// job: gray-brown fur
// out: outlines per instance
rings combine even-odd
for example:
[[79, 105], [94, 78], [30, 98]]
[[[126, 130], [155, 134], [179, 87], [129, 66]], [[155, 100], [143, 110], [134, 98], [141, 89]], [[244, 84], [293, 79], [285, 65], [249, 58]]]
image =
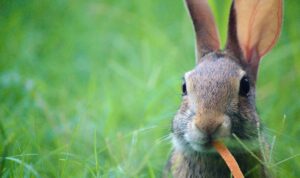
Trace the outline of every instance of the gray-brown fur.
[[[169, 175], [173, 177], [182, 178], [188, 177], [193, 178], [211, 178], [230, 177], [230, 172], [222, 158], [215, 152], [211, 145], [213, 140], [226, 138], [230, 140], [228, 144], [237, 142], [233, 137], [234, 135], [244, 142], [248, 142], [252, 152], [263, 161], [261, 149], [265, 150], [260, 138], [261, 132], [260, 120], [257, 113], [255, 103], [255, 86], [258, 66], [261, 56], [257, 55], [259, 51], [272, 49], [260, 49], [259, 46], [245, 46], [239, 43], [237, 32], [237, 18], [242, 15], [236, 14], [234, 2], [231, 8], [228, 37], [226, 49], [222, 51], [218, 49], [218, 36], [214, 21], [206, 0], [186, 0], [187, 5], [194, 25], [197, 41], [197, 64], [195, 68], [185, 74], [184, 78], [185, 82], [186, 92], [183, 96], [180, 108], [173, 120], [172, 125], [173, 150], [164, 173], [165, 178]], [[246, 177], [269, 177], [266, 168], [246, 150], [240, 145], [232, 145], [228, 146]], [[246, 78], [248, 82], [246, 86], [250, 87], [246, 94], [241, 94], [241, 81]], [[256, 27], [268, 29], [267, 23], [260, 23], [263, 25]], [[245, 58], [245, 50], [251, 59]], [[270, 41], [270, 45], [274, 45], [274, 41]], [[262, 36], [261, 39], [254, 38], [257, 40], [264, 40]], [[251, 40], [251, 34], [245, 34], [248, 35]], [[279, 3], [278, 8], [282, 7]], [[258, 18], [260, 21], [264, 18]], [[253, 50], [249, 52], [248, 48]]]

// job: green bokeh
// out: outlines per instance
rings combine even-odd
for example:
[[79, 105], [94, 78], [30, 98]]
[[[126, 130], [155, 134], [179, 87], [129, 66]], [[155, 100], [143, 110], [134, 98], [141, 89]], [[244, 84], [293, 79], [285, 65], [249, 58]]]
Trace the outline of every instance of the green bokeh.
[[[171, 120], [180, 104], [181, 96], [180, 86], [182, 74], [194, 67], [194, 36], [192, 26], [182, 1], [160, 0], [84, 0], [42, 0], [0, 0], [0, 120], [7, 137], [1, 137], [0, 151], [3, 152], [4, 145], [8, 146], [3, 173], [3, 177], [159, 177], [171, 148], [169, 133]], [[273, 155], [274, 162], [289, 159], [273, 168], [280, 177], [300, 177], [300, 157], [296, 157], [300, 152], [300, 117], [300, 59], [300, 34], [300, 10], [299, 1], [285, 1], [284, 25], [280, 40], [271, 53], [267, 55], [261, 63], [257, 88], [257, 105], [271, 142], [275, 140]], [[223, 45], [226, 38], [228, 11], [230, 1], [215, 0], [210, 2], [218, 23]]]

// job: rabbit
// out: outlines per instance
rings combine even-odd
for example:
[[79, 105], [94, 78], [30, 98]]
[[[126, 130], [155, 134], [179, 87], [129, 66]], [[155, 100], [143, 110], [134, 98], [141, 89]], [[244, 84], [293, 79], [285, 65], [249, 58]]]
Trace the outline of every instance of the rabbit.
[[268, 146], [263, 139], [260, 120], [256, 109], [255, 98], [255, 89], [258, 69], [261, 58], [274, 46], [280, 35], [282, 23], [282, 0], [233, 0], [230, 10], [226, 47], [221, 51], [218, 33], [212, 13], [206, 0], [185, 0], [194, 27], [196, 39], [196, 67], [184, 74], [182, 88], [182, 103], [172, 122], [171, 134], [173, 147], [169, 160], [164, 171], [164, 177], [170, 176], [177, 178], [213, 178], [230, 177], [231, 173], [225, 163], [212, 146], [212, 141], [222, 139], [229, 148], [236, 159], [242, 171], [246, 177], [268, 177], [272, 176], [265, 166], [239, 144], [238, 140], [250, 146], [251, 150], [258, 158], [262, 159], [266, 157], [262, 153]]

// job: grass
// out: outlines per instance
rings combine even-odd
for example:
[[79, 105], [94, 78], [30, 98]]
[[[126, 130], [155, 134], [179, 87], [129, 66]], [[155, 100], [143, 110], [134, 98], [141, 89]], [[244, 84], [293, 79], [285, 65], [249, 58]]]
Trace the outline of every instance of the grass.
[[[0, 120], [2, 129], [0, 151], [7, 149], [7, 154], [1, 157], [5, 162], [2, 172], [2, 177], [159, 177], [171, 148], [169, 137], [171, 120], [180, 104], [180, 95], [181, 75], [194, 67], [194, 43], [192, 27], [182, 1], [136, 0], [89, 0], [85, 1], [47, 0], [42, 1], [30, 0], [1, 0], [0, 5]], [[300, 144], [299, 139], [300, 93], [300, 61], [299, 14], [300, 8], [296, 1], [285, 1], [285, 17], [283, 31], [279, 42], [271, 53], [267, 55], [261, 63], [257, 88], [257, 103], [261, 118], [265, 124], [266, 132], [273, 146], [272, 158], [276, 164], [273, 169], [281, 177], [300, 177]], [[210, 1], [221, 31], [221, 36], [224, 44], [226, 33], [227, 14], [230, 1], [215, 1]]]

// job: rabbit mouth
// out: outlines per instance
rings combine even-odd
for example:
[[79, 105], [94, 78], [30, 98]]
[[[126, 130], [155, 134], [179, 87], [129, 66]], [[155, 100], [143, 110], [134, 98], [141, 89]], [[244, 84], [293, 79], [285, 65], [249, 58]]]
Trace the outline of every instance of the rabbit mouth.
[[210, 150], [212, 147], [212, 141], [213, 141], [212, 137], [207, 137], [203, 139], [198, 141], [188, 141], [189, 145], [194, 151], [201, 152]]
[[212, 143], [213, 141], [218, 139], [219, 138], [215, 138], [211, 136], [208, 136], [201, 138], [193, 140], [192, 141], [193, 137], [192, 139], [188, 134], [185, 134], [185, 140], [189, 146], [193, 151], [200, 152], [204, 152], [211, 151], [212, 147]]

